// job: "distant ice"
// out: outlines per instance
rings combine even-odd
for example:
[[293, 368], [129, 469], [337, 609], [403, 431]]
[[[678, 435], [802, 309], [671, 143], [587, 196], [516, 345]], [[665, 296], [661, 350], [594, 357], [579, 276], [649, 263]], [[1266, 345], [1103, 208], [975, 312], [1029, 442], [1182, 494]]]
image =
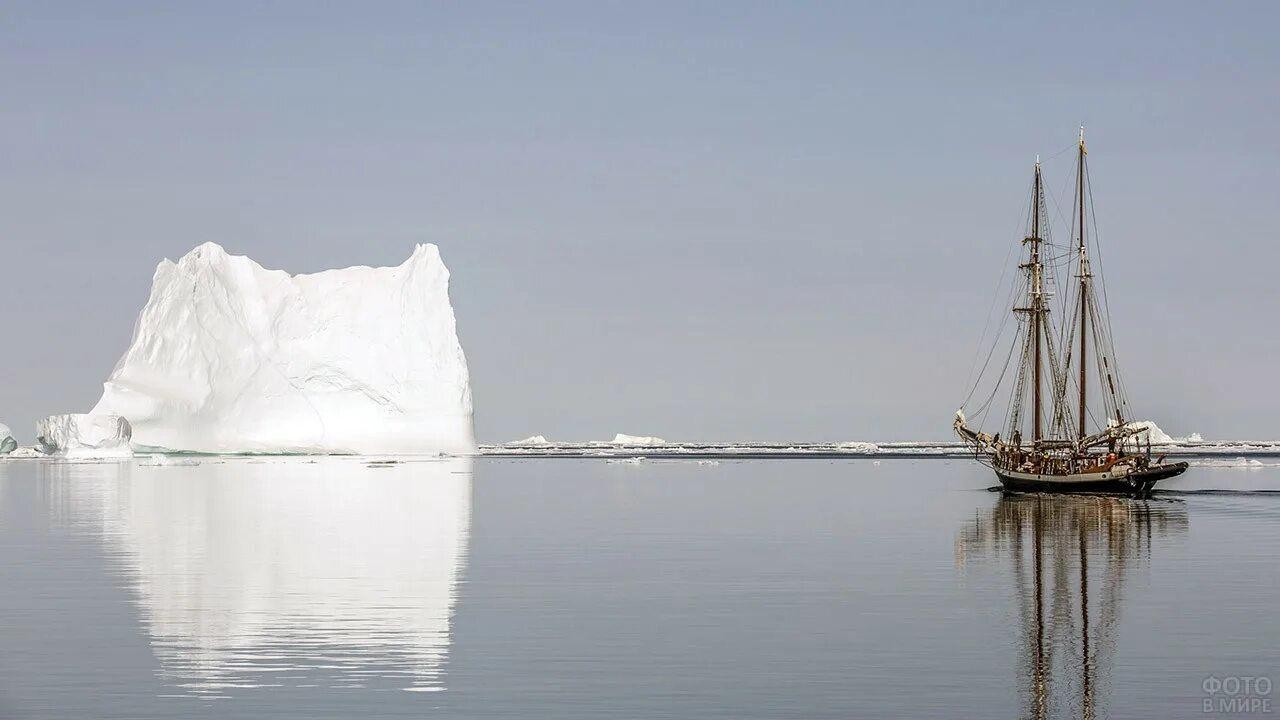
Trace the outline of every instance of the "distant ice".
[[1229, 459], [1223, 458], [1218, 458], [1198, 460], [1191, 463], [1198, 467], [1212, 467], [1227, 468], [1250, 469], [1260, 469], [1266, 467], [1273, 467], [1280, 466], [1280, 463], [1270, 462], [1263, 462], [1254, 458], [1247, 458], [1243, 456]]
[[[722, 442], [718, 443], [667, 441], [656, 438], [625, 439], [637, 437], [620, 435], [611, 442], [550, 442], [540, 445], [503, 444], [481, 446], [480, 453], [487, 456], [522, 457], [629, 457], [641, 454], [650, 459], [781, 458], [872, 458], [915, 457], [970, 458], [973, 454], [963, 443], [956, 441], [740, 442]], [[1171, 457], [1199, 457], [1280, 456], [1280, 441], [1202, 441], [1195, 435], [1166, 442], [1161, 430], [1153, 446], [1159, 447], [1159, 453]]]
[[1192, 433], [1188, 436], [1174, 437], [1167, 434], [1152, 421], [1145, 420], [1126, 423], [1126, 427], [1134, 429], [1145, 428], [1152, 445], [1171, 445], [1192, 442], [1204, 442], [1203, 437], [1198, 433]]
[[654, 446], [666, 444], [666, 441], [659, 437], [647, 436], [634, 436], [621, 433], [617, 433], [610, 443], [614, 445], [635, 446]]
[[127, 459], [133, 455], [130, 443], [132, 430], [129, 422], [121, 416], [106, 414], [64, 414], [46, 417], [37, 423], [37, 441], [42, 452], [53, 457], [77, 459]]
[[507, 442], [506, 445], [524, 446], [531, 445], [544, 445], [549, 443], [545, 436], [541, 435], [534, 435], [529, 437], [517, 440]]

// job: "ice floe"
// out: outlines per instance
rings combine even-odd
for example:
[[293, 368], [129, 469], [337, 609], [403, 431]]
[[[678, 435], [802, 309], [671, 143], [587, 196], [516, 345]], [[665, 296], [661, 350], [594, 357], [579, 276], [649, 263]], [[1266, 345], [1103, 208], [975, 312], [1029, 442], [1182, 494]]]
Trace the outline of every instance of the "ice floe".
[[616, 433], [614, 439], [608, 442], [613, 445], [634, 446], [657, 446], [666, 444], [666, 441], [661, 438], [652, 436], [637, 436], [620, 433]]

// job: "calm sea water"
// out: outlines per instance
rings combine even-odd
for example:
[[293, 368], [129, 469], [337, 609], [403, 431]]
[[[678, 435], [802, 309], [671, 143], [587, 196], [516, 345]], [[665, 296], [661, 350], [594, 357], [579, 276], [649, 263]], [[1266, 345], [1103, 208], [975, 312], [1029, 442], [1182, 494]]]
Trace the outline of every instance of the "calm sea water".
[[0, 718], [778, 718], [1205, 717], [1205, 709], [1261, 712], [1263, 704], [1221, 704], [1230, 697], [1263, 700], [1273, 714], [1280, 681], [1280, 571], [1280, 468], [1196, 467], [1151, 501], [1030, 496], [1010, 499], [986, 490], [993, 478], [970, 463], [938, 460], [758, 461], [608, 463], [598, 460], [467, 460], [409, 463], [289, 459], [157, 466], [0, 461]]

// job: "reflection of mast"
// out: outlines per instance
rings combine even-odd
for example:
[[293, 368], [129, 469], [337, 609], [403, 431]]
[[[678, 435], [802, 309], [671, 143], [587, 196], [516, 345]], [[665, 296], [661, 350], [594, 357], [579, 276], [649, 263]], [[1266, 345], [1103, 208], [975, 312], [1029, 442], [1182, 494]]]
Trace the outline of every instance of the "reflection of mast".
[[1091, 681], [1092, 663], [1090, 656], [1089, 625], [1088, 574], [1088, 541], [1085, 523], [1081, 522], [1078, 526], [1078, 538], [1080, 561], [1080, 601], [1081, 623], [1081, 681], [1082, 717], [1086, 720], [1093, 720], [1093, 685]]
[[[1072, 708], [1071, 714], [1090, 719], [1106, 713], [1098, 708], [1105, 699], [1098, 681], [1109, 676], [1107, 667], [1114, 650], [1114, 634], [1124, 577], [1133, 559], [1149, 554], [1153, 533], [1184, 532], [1187, 526], [1186, 510], [1180, 503], [1135, 501], [1111, 497], [1025, 495], [1003, 497], [988, 513], [962, 530], [956, 546], [959, 558], [974, 556], [1010, 557], [1021, 612], [1020, 645], [1025, 653], [1022, 668], [1025, 716], [1039, 720]], [[1100, 594], [1089, 576], [1097, 573], [1100, 560], [1104, 578]], [[1030, 559], [1031, 573], [1026, 573], [1026, 560]]]
[[1033, 668], [1033, 696], [1035, 700], [1034, 717], [1038, 719], [1044, 718], [1047, 710], [1046, 688], [1048, 683], [1045, 650], [1045, 627], [1043, 613], [1043, 601], [1042, 558], [1043, 554], [1041, 506], [1038, 501], [1035, 506], [1033, 515], [1035, 586], [1036, 650], [1035, 664]]

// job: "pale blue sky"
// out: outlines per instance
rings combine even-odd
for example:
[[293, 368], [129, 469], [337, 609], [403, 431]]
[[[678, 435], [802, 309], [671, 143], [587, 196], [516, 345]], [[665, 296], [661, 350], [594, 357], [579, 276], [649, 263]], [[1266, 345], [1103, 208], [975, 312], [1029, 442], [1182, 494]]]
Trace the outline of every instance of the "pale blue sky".
[[[478, 436], [495, 442], [540, 432], [554, 439], [600, 439], [621, 431], [683, 440], [946, 438], [1009, 242], [1017, 243], [1032, 159], [1068, 147], [1085, 122], [1117, 339], [1134, 407], [1176, 435], [1196, 430], [1209, 437], [1280, 437], [1277, 388], [1276, 193], [1280, 5], [1262, 2], [1117, 4], [961, 3], [64, 3], [2, 2], [0, 6], [0, 276], [0, 417], [28, 441], [38, 415], [88, 409], [127, 342], [156, 262], [211, 240], [274, 267], [302, 272], [352, 264], [399, 264], [418, 241], [436, 242], [454, 276], [452, 295], [473, 378]], [[1050, 192], [1059, 194], [1072, 171], [1066, 155], [1044, 163]]]

